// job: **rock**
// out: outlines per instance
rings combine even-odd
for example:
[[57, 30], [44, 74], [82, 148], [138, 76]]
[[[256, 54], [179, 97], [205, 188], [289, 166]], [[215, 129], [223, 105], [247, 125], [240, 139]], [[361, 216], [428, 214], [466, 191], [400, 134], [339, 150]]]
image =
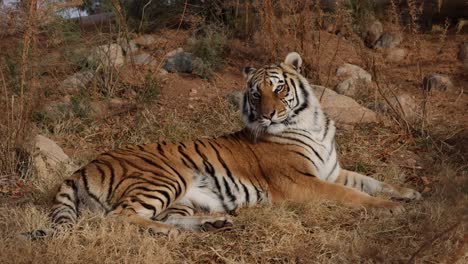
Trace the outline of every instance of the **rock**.
[[157, 66], [158, 64], [155, 58], [149, 54], [144, 52], [141, 53], [133, 56], [133, 61], [135, 65], [144, 65]]
[[158, 40], [159, 39], [152, 35], [143, 35], [138, 37], [133, 40], [137, 45], [144, 46], [150, 46], [156, 43]]
[[180, 48], [176, 50], [171, 52], [166, 55], [166, 60], [164, 65], [163, 68], [169, 72], [191, 73], [193, 70], [193, 58], [194, 58], [192, 54], [187, 52], [184, 52], [182, 48]]
[[377, 41], [373, 47], [377, 49], [382, 48], [388, 49], [397, 47], [402, 41], [403, 39], [402, 34], [397, 32], [387, 32], [382, 34], [382, 35]]
[[131, 40], [127, 43], [126, 39], [121, 41], [121, 46], [124, 51], [127, 55], [130, 54], [136, 53], [138, 50], [138, 48], [134, 40]]
[[425, 76], [423, 80], [423, 89], [429, 91], [435, 90], [444, 91], [451, 90], [453, 86], [453, 84], [448, 76], [440, 74], [430, 74], [426, 76]]
[[70, 173], [74, 171], [76, 167], [70, 159], [57, 144], [53, 141], [46, 137], [41, 135], [37, 135], [34, 140], [34, 150], [32, 154], [33, 168], [39, 178], [44, 179], [49, 179], [59, 173]]
[[98, 67], [110, 68], [112, 67], [117, 68], [123, 65], [125, 61], [125, 58], [123, 54], [123, 51], [120, 45], [116, 44], [112, 44], [108, 45], [102, 45], [97, 47], [92, 50], [91, 55], [87, 59], [89, 63]]
[[351, 98], [337, 93], [330, 89], [326, 88], [322, 86], [315, 85], [311, 85], [318, 100], [322, 95], [321, 105], [323, 110], [327, 113], [329, 117], [336, 121], [340, 125], [348, 125], [362, 123], [369, 123], [378, 122], [377, 114], [371, 110], [360, 105], [355, 100]]
[[459, 50], [457, 58], [462, 62], [466, 70], [467, 68], [468, 70], [468, 42], [466, 42], [460, 45], [460, 50]]
[[[421, 112], [417, 104], [413, 98], [408, 94], [401, 94], [394, 97], [388, 98], [389, 104], [384, 101], [378, 103], [377, 107], [380, 111], [385, 112], [393, 112], [392, 108], [396, 110], [399, 114], [406, 118], [406, 120], [410, 122], [414, 122], [418, 120], [421, 116]], [[391, 106], [390, 108], [389, 103]]]
[[343, 77], [347, 79], [349, 78], [356, 79], [360, 79], [366, 82], [372, 82], [372, 75], [360, 67], [352, 64], [345, 63], [337, 69], [336, 76], [339, 77]]
[[244, 91], [235, 91], [228, 93], [225, 97], [225, 99], [235, 107], [238, 108], [240, 108], [244, 94]]
[[377, 20], [375, 21], [374, 21], [369, 25], [367, 26], [365, 34], [364, 41], [367, 47], [373, 47], [378, 39], [380, 38], [383, 32], [383, 27], [381, 22]]
[[397, 62], [401, 61], [406, 58], [407, 53], [405, 49], [401, 48], [392, 48], [387, 51], [385, 55], [385, 59], [390, 62]]
[[76, 92], [87, 87], [85, 86], [88, 85], [94, 77], [94, 72], [90, 70], [86, 70], [88, 71], [84, 71], [78, 72], [66, 78], [60, 85], [60, 89], [70, 93]]
[[352, 96], [355, 94], [356, 90], [356, 86], [355, 88], [356, 83], [356, 79], [350, 78], [348, 78], [340, 83], [335, 87], [335, 91], [340, 94], [353, 97]]
[[338, 93], [343, 95], [352, 96], [356, 93], [358, 85], [365, 85], [370, 84], [372, 80], [372, 76], [366, 71], [358, 66], [351, 64], [346, 63], [338, 68], [336, 74], [337, 76], [345, 79], [334, 88]]
[[168, 74], [168, 71], [162, 68], [161, 68], [158, 73], [158, 74], [163, 76]]

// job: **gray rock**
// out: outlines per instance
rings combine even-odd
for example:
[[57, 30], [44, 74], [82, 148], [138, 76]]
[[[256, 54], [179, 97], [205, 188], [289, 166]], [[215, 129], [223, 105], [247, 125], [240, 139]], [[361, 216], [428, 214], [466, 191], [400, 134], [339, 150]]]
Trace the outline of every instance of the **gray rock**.
[[388, 49], [397, 47], [402, 41], [403, 39], [402, 34], [397, 32], [386, 32], [381, 35], [381, 36], [377, 41], [373, 47], [377, 49], [382, 48]]
[[169, 72], [190, 73], [193, 71], [193, 62], [194, 56], [190, 53], [182, 51], [184, 50], [180, 48], [176, 50], [171, 52], [166, 55], [166, 60], [164, 64], [163, 68]]
[[385, 59], [390, 62], [397, 62], [401, 61], [406, 58], [407, 52], [405, 49], [401, 48], [392, 48], [387, 51], [385, 55]]
[[144, 52], [141, 53], [133, 56], [133, 61], [135, 64], [136, 65], [143, 65], [154, 66], [158, 65], [155, 58], [149, 54]]
[[383, 32], [383, 27], [381, 22], [377, 20], [376, 20], [367, 26], [364, 39], [366, 46], [370, 47], [370, 48], [374, 46], [376, 42], [381, 36]]
[[87, 59], [89, 63], [98, 67], [110, 68], [115, 67], [113, 68], [118, 68], [124, 64], [125, 60], [121, 46], [117, 44], [111, 44], [107, 45], [102, 45], [97, 47], [92, 50], [91, 55]]
[[158, 41], [158, 38], [152, 35], [141, 35], [133, 40], [134, 42], [135, 43], [141, 46], [150, 46], [154, 44]]
[[423, 80], [423, 89], [429, 91], [437, 90], [442, 91], [452, 90], [453, 84], [450, 79], [447, 75], [437, 74], [430, 74], [426, 76], [425, 76]]
[[235, 91], [228, 93], [225, 97], [227, 101], [233, 105], [234, 107], [239, 108], [240, 108], [241, 103], [244, 95], [244, 92], [242, 91]]
[[362, 123], [371, 123], [378, 122], [377, 114], [371, 110], [367, 108], [362, 106], [353, 99], [349, 97], [342, 95], [338, 94], [332, 90], [321, 86], [315, 85], [311, 85], [318, 100], [322, 95], [321, 105], [323, 110], [334, 120], [340, 125], [352, 125]]
[[348, 78], [340, 83], [335, 87], [335, 91], [340, 94], [353, 97], [356, 91], [356, 79], [350, 78]]
[[356, 87], [359, 85], [365, 85], [370, 84], [372, 80], [372, 76], [366, 71], [358, 66], [351, 64], [346, 63], [339, 67], [336, 74], [338, 78], [339, 77], [344, 80], [338, 84], [335, 88], [336, 92], [348, 96], [354, 96], [358, 88]]
[[372, 75], [360, 67], [356, 65], [345, 63], [337, 69], [336, 76], [339, 77], [343, 77], [347, 79], [349, 78], [356, 79], [360, 79], [366, 82], [372, 82]]
[[37, 135], [34, 140], [34, 149], [32, 153], [32, 162], [34, 170], [37, 175], [40, 179], [51, 179], [51, 177], [55, 176], [59, 173], [65, 173], [67, 174], [73, 172], [76, 168], [76, 166], [57, 144], [53, 141], [46, 137], [41, 135]]
[[60, 85], [60, 89], [65, 91], [69, 93], [72, 93], [80, 90], [86, 88], [86, 87], [91, 81], [94, 77], [94, 71], [89, 70], [85, 71], [78, 72], [66, 78]]

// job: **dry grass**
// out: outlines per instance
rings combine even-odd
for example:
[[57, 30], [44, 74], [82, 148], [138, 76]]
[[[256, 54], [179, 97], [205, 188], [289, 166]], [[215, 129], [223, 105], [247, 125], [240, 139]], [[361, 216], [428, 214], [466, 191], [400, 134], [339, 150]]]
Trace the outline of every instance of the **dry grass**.
[[[163, 237], [153, 237], [129, 224], [107, 221], [103, 216], [85, 215], [73, 231], [62, 235], [55, 239], [34, 242], [18, 240], [15, 236], [20, 232], [50, 225], [46, 216], [55, 187], [62, 178], [32, 181], [36, 189], [21, 203], [6, 203], [0, 206], [0, 237], [1, 263], [191, 263], [384, 263], [406, 262], [417, 252], [414, 258], [416, 263], [434, 262], [439, 263], [449, 263], [456, 258], [462, 263], [468, 260], [468, 255], [462, 250], [466, 243], [466, 222], [462, 222], [462, 217], [466, 216], [467, 192], [467, 169], [438, 158], [435, 164], [423, 163], [423, 171], [406, 170], [396, 165], [381, 166], [396, 148], [408, 148], [398, 142], [404, 134], [398, 135], [397, 130], [374, 127], [362, 127], [352, 131], [340, 131], [338, 138], [345, 167], [361, 171], [388, 182], [401, 183], [423, 173], [429, 178], [431, 191], [424, 194], [424, 201], [406, 204], [407, 213], [391, 217], [380, 216], [362, 209], [350, 209], [330, 202], [312, 201], [306, 204], [286, 203], [272, 206], [243, 209], [234, 219], [236, 227], [232, 231], [217, 233], [185, 233], [174, 239]], [[119, 122], [119, 129], [127, 132], [115, 138], [109, 134], [103, 134], [96, 138], [87, 138], [92, 142], [99, 142], [106, 137], [108, 141], [102, 145], [117, 146], [123, 141], [138, 143], [162, 137], [174, 140], [221, 134], [239, 128], [238, 111], [229, 107], [223, 98], [217, 97], [214, 105], [198, 107], [189, 119], [179, 119], [175, 110], [154, 116], [149, 110], [143, 110], [141, 114], [146, 116], [136, 130], [126, 122]], [[420, 186], [417, 181], [411, 181], [408, 185], [415, 184]], [[116, 128], [110, 128], [107, 133], [112, 133]]]

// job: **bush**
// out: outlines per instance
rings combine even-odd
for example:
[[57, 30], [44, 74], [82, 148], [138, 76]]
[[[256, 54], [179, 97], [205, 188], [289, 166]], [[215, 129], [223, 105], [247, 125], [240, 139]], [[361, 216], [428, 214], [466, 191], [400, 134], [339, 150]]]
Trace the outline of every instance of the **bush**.
[[193, 62], [193, 73], [208, 79], [212, 77], [213, 73], [224, 65], [224, 57], [227, 45], [227, 35], [223, 32], [223, 28], [218, 26], [211, 25], [205, 27], [202, 34], [196, 37], [189, 39], [190, 50], [197, 58]]

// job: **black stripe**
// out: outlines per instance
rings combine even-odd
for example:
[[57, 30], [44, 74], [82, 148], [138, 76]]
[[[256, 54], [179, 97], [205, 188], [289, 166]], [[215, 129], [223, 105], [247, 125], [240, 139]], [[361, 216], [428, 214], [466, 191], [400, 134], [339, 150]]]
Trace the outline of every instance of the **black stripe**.
[[312, 151], [323, 164], [324, 161], [323, 159], [316, 150], [311, 146], [305, 142], [299, 139], [291, 137], [283, 136], [277, 136], [277, 137], [290, 140], [297, 142], [306, 146], [312, 150]]
[[245, 184], [242, 183], [242, 181], [239, 181], [239, 182], [243, 188], [245, 195], [245, 199], [247, 206], [250, 202], [250, 195], [248, 189], [245, 185]]
[[[152, 194], [144, 193], [138, 193], [134, 196], [142, 196], [151, 199], [160, 201], [161, 203], [162, 210], [164, 210], [171, 201], [170, 194], [165, 191], [159, 190], [154, 190], [151, 192], [157, 192], [158, 194], [162, 194], [166, 200], [165, 202], [161, 197]], [[142, 187], [138, 188], [136, 188], [137, 190], [144, 189], [148, 189], [144, 191], [149, 191], [149, 189]]]
[[236, 198], [233, 194], [228, 183], [229, 182], [227, 182], [225, 177], [222, 177], [225, 189], [227, 194], [229, 198], [230, 203], [231, 202], [233, 202], [237, 199]]
[[254, 185], [255, 191], [256, 191], [257, 201], [258, 202], [260, 203], [263, 199], [263, 195], [262, 197], [260, 190]]
[[86, 170], [87, 169], [83, 168], [80, 173], [81, 173], [81, 177], [83, 180], [85, 190], [92, 199], [93, 199], [104, 208], [107, 208], [104, 205], [95, 194], [91, 193], [89, 187]]
[[[134, 202], [132, 203], [137, 202], [145, 208], [149, 210], [152, 210], [153, 212], [153, 216], [155, 216], [157, 212], [157, 211], [156, 207], [152, 206], [154, 205], [148, 204], [139, 199], [135, 198], [134, 198], [130, 201], [132, 202]], [[162, 204], [163, 202], [163, 201], [159, 199], [161, 202]]]
[[75, 181], [71, 179], [68, 179], [64, 181], [64, 184], [72, 188], [74, 197], [74, 200], [73, 200], [76, 210], [77, 216], [79, 216], [79, 205], [78, 192], [78, 188]]
[[224, 197], [221, 192], [221, 186], [217, 177], [216, 177], [214, 168], [210, 162], [208, 160], [205, 154], [202, 153], [198, 144], [196, 143], [200, 141], [198, 140], [194, 142], [195, 150], [200, 157], [202, 158], [204, 166], [205, 166], [205, 171], [214, 179], [216, 188], [218, 193], [218, 197], [221, 201], [222, 204], [225, 211], [226, 212], [230, 211], [226, 204], [225, 205]]
[[329, 126], [330, 120], [326, 115], [325, 118], [326, 121], [325, 124], [325, 129], [323, 137], [321, 141], [323, 141], [326, 137], [328, 133]]
[[[64, 197], [63, 198], [67, 199], [73, 203], [74, 201], [70, 196], [69, 194], [65, 193], [60, 193], [56, 196], [60, 197]], [[61, 201], [57, 200], [58, 203], [62, 203]]]
[[338, 164], [338, 163], [336, 160], [334, 166], [325, 179], [326, 182], [328, 179], [334, 171], [336, 168]]
[[160, 143], [158, 143], [157, 148], [158, 152], [164, 157], [165, 157], [165, 154], [163, 148], [162, 148]]
[[289, 151], [296, 154], [297, 154], [306, 159], [310, 162], [312, 163], [315, 168], [318, 168], [312, 159], [309, 158], [309, 157], [298, 151], [292, 150]]
[[64, 215], [62, 215], [60, 216], [56, 219], [54, 219], [54, 223], [59, 224], [66, 223], [74, 220], [69, 217]]
[[235, 181], [234, 177], [233, 176], [231, 171], [224, 160], [221, 156], [219, 152], [213, 145], [210, 141], [209, 143], [210, 145], [215, 152], [217, 157], [217, 158], [225, 170], [227, 175], [234, 185], [236, 187], [237, 191], [239, 191], [239, 187]]
[[200, 171], [198, 167], [194, 161], [194, 160], [190, 158], [190, 156], [186, 154], [180, 146], [178, 148], [179, 153], [186, 159], [190, 162], [193, 167], [194, 168], [198, 171]]
[[103, 185], [105, 180], [105, 174], [104, 170], [97, 164], [103, 163], [99, 160], [96, 160], [92, 162], [95, 164], [95, 165], [99, 173], [100, 173], [101, 185]]
[[344, 185], [347, 186], [348, 180], [348, 176], [347, 174], [345, 180]]
[[303, 172], [297, 169], [295, 169], [297, 172], [305, 176], [310, 177], [316, 177], [316, 175], [310, 174], [312, 173], [304, 172]]

